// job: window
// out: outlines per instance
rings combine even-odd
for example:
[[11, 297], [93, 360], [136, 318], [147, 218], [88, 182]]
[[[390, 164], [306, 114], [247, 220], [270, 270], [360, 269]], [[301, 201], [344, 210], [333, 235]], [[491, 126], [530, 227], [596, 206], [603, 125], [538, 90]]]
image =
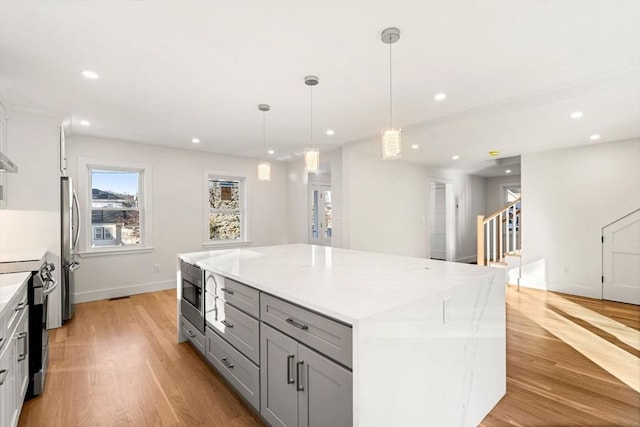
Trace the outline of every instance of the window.
[[205, 218], [206, 242], [211, 243], [239, 243], [247, 241], [246, 222], [245, 189], [245, 178], [237, 176], [228, 176], [210, 173], [206, 173], [207, 205]]
[[85, 175], [80, 177], [80, 192], [86, 196], [85, 224], [88, 224], [85, 245], [85, 252], [106, 252], [150, 249], [150, 190], [151, 170], [150, 166], [125, 162], [117, 163], [80, 159], [81, 171]]

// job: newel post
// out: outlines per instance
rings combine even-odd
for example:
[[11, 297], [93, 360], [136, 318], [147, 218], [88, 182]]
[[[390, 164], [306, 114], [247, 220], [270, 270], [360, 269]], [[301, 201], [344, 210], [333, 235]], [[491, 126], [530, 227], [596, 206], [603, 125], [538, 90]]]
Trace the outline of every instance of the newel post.
[[484, 249], [485, 245], [484, 238], [485, 238], [484, 233], [484, 225], [483, 223], [484, 219], [484, 215], [478, 215], [477, 218], [477, 265], [484, 266], [485, 264], [485, 256]]

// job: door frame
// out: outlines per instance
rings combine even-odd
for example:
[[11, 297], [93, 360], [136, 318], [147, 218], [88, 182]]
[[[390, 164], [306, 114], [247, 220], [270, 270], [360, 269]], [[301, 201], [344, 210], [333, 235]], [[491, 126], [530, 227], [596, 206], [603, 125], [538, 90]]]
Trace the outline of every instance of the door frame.
[[[446, 235], [445, 244], [445, 261], [454, 261], [456, 254], [456, 237], [455, 233], [456, 205], [453, 187], [453, 181], [450, 179], [438, 177], [429, 177], [427, 189], [428, 188], [429, 193], [427, 196], [430, 204], [431, 184], [445, 184], [445, 231]], [[429, 206], [428, 226], [426, 230], [429, 230], [429, 258], [431, 258], [431, 237], [430, 233], [431, 225], [431, 206]]]

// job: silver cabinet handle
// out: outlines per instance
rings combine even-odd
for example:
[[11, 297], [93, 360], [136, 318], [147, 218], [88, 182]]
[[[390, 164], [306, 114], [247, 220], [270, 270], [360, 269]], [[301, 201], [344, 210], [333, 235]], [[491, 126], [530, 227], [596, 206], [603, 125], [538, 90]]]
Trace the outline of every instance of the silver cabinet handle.
[[25, 360], [27, 356], [28, 347], [27, 340], [27, 332], [23, 331], [18, 334], [17, 337], [18, 340], [23, 339], [23, 349], [21, 353], [19, 355], [17, 360], [20, 362], [21, 361]]
[[234, 326], [234, 325], [230, 323], [225, 320], [222, 320], [221, 323], [225, 326], [229, 328], [233, 328]]
[[230, 369], [233, 369], [234, 367], [234, 365], [228, 362], [227, 358], [225, 357], [224, 356], [221, 360], [226, 367]]
[[16, 306], [15, 311], [20, 311], [24, 309], [26, 305], [26, 303], [25, 302], [21, 302]]
[[4, 370], [0, 370], [0, 386], [4, 385], [4, 383], [8, 374], [8, 370], [6, 369], [2, 369]]
[[296, 390], [299, 391], [304, 391], [304, 387], [302, 383], [302, 377], [304, 372], [303, 369], [304, 361], [300, 361], [296, 363], [296, 375], [297, 383]]
[[295, 321], [294, 321], [292, 317], [290, 317], [286, 319], [286, 322], [292, 325], [297, 328], [301, 329], [302, 330], [308, 330], [308, 325], [299, 323]]
[[187, 330], [188, 335], [193, 338], [197, 337], [196, 336], [191, 330]]
[[295, 355], [291, 354], [287, 356], [287, 384], [292, 384], [296, 381], [295, 380], [292, 376], [292, 363], [294, 359], [294, 356]]
[[234, 294], [234, 291], [231, 290], [226, 288], [221, 288], [221, 291], [227, 294], [232, 295]]

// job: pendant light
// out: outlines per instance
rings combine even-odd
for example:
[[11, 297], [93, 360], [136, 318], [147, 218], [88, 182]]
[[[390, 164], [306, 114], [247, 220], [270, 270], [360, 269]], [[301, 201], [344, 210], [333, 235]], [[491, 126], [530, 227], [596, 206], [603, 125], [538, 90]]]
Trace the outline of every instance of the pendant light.
[[259, 181], [271, 181], [271, 164], [267, 161], [266, 150], [266, 112], [270, 111], [270, 106], [266, 104], [259, 104], [258, 107], [259, 111], [263, 112], [263, 156], [265, 160], [259, 163], [257, 168], [258, 178]]
[[314, 147], [313, 140], [313, 87], [319, 83], [319, 80], [317, 76], [310, 75], [305, 77], [305, 84], [310, 87], [310, 136], [310, 148], [305, 149], [304, 153], [305, 167], [305, 171], [308, 173], [317, 173], [319, 170], [319, 148]]
[[382, 133], [382, 159], [397, 159], [401, 158], [402, 154], [401, 129], [397, 129], [393, 128], [392, 119], [393, 104], [392, 103], [392, 49], [391, 45], [398, 41], [400, 38], [400, 32], [398, 28], [391, 27], [384, 30], [381, 35], [382, 42], [389, 45], [389, 115], [389, 129], [388, 129]]

